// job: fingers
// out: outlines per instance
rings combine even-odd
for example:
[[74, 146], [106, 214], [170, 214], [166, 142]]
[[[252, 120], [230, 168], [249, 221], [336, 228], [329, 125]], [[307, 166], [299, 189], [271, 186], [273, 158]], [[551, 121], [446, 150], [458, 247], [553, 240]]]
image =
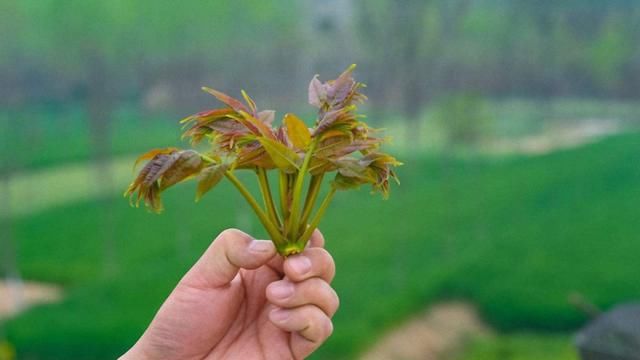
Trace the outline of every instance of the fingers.
[[327, 282], [319, 278], [312, 278], [299, 283], [293, 283], [287, 279], [271, 283], [266, 290], [267, 299], [273, 304], [281, 308], [291, 308], [300, 307], [308, 304], [315, 305], [330, 317], [334, 315], [339, 306], [339, 300], [336, 293]]
[[268, 316], [272, 323], [283, 331], [291, 332], [290, 345], [295, 358], [305, 358], [321, 345], [331, 335], [333, 328], [331, 318], [339, 308], [339, 300], [337, 294], [329, 285], [335, 274], [335, 264], [330, 254], [324, 248], [324, 239], [317, 229], [312, 236], [308, 247], [300, 254], [286, 258], [282, 266], [285, 278], [270, 284], [266, 290], [267, 299], [275, 307]]
[[260, 267], [266, 263], [275, 256], [276, 250], [271, 241], [265, 240], [255, 240], [247, 234], [239, 230], [233, 229], [229, 229], [222, 232], [213, 242], [201, 257], [185, 276], [182, 281], [193, 286], [202, 287], [219, 287], [229, 284], [236, 276], [240, 268], [253, 269]]
[[[325, 241], [323, 236], [321, 232], [317, 229], [315, 229], [311, 236], [306, 248], [320, 248], [324, 247]], [[275, 256], [266, 264], [280, 275], [284, 275], [283, 265], [285, 260], [280, 256]]]
[[288, 257], [284, 262], [284, 266], [283, 267], [285, 275], [294, 282], [299, 282], [310, 278], [319, 277], [330, 283], [335, 275], [335, 265], [332, 257], [325, 249], [316, 247], [314, 248], [308, 248], [300, 254]]
[[319, 247], [323, 248], [325, 244], [325, 240], [324, 237], [320, 231], [316, 228], [312, 234], [309, 241], [308, 246], [309, 247]]
[[295, 358], [304, 358], [312, 352], [330, 336], [333, 330], [333, 326], [329, 317], [319, 308], [313, 305], [307, 305], [291, 309], [276, 308], [270, 312], [269, 319], [280, 329], [293, 333], [290, 342], [291, 348]]

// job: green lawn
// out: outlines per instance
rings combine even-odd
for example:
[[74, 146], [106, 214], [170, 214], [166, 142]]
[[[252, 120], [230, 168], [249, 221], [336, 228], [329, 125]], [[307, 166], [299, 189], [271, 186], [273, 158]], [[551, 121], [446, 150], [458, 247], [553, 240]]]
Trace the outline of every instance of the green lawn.
[[[383, 331], [436, 299], [465, 298], [476, 303], [489, 323], [501, 330], [572, 331], [584, 322], [584, 316], [567, 304], [567, 296], [575, 290], [601, 306], [640, 297], [640, 284], [633, 264], [640, 247], [638, 203], [640, 199], [640, 134], [619, 136], [586, 147], [533, 158], [520, 158], [502, 161], [408, 158], [400, 173], [403, 182], [387, 202], [373, 197], [364, 189], [359, 192], [339, 194], [322, 226], [339, 271], [334, 284], [341, 297], [341, 309], [336, 316], [334, 337], [314, 357], [318, 359], [349, 359], [374, 341]], [[117, 193], [112, 203], [92, 201], [61, 207], [16, 220], [14, 228], [22, 273], [25, 277], [62, 283], [68, 291], [65, 302], [37, 308], [7, 323], [8, 338], [18, 349], [20, 359], [107, 359], [115, 357], [133, 343], [171, 288], [217, 233], [225, 227], [237, 226], [263, 237], [256, 221], [245, 213], [248, 209], [227, 183], [215, 190], [199, 204], [192, 203], [193, 189], [192, 183], [167, 194], [165, 214], [158, 216], [130, 207]], [[536, 347], [521, 343], [552, 343], [560, 353], [566, 353], [568, 334], [550, 337], [525, 335], [475, 345], [469, 359], [493, 359], [487, 355]], [[114, 245], [104, 242], [110, 236]]]
[[573, 347], [570, 337], [564, 334], [545, 334], [517, 333], [519, 334], [504, 335], [494, 338], [480, 339], [473, 342], [464, 357], [464, 360], [569, 360], [578, 360], [577, 353]]
[[[0, 109], [0, 162], [7, 162], [11, 166], [23, 170], [58, 165], [62, 163], [86, 161], [94, 156], [93, 143], [85, 111], [79, 106], [68, 106], [57, 108], [42, 107], [19, 110], [10, 110]], [[126, 107], [114, 111], [110, 119], [110, 134], [100, 134], [109, 137], [110, 155], [128, 155], [141, 152], [152, 147], [172, 146], [179, 143], [179, 117], [154, 116]]]
[[[640, 247], [638, 204], [640, 200], [640, 134], [619, 136], [587, 147], [531, 158], [448, 160], [433, 157], [403, 158], [407, 165], [399, 170], [403, 183], [386, 202], [372, 197], [367, 192], [339, 194], [322, 227], [339, 268], [335, 284], [342, 301], [334, 336], [315, 358], [351, 358], [389, 328], [436, 299], [463, 298], [475, 301], [490, 324], [507, 333], [504, 337], [474, 342], [469, 357], [491, 359], [490, 354], [522, 354], [544, 342], [554, 355], [565, 352], [571, 332], [586, 319], [569, 305], [566, 297], [575, 291], [602, 306], [640, 297], [640, 288], [632, 265]], [[37, 308], [6, 324], [10, 340], [18, 347], [20, 358], [51, 359], [113, 358], [133, 342], [177, 280], [223, 227], [237, 226], [262, 237], [264, 233], [228, 184], [212, 192], [201, 204], [193, 204], [193, 185], [186, 185], [167, 195], [167, 211], [161, 217], [130, 207], [117, 190], [112, 200], [90, 200], [20, 217], [13, 223], [22, 274], [29, 278], [63, 283], [69, 294], [63, 304]], [[80, 111], [57, 112], [53, 119], [34, 111], [33, 116], [2, 113], [0, 138], [22, 167], [34, 168], [87, 159], [91, 155]], [[177, 143], [177, 126], [173, 121], [147, 123], [131, 112], [121, 111], [115, 114], [113, 153], [124, 154]], [[30, 138], [6, 136], [20, 129]], [[231, 204], [235, 209], [227, 215], [219, 206]], [[510, 103], [499, 108], [506, 112], [521, 105]], [[25, 121], [36, 131], [19, 127]]]

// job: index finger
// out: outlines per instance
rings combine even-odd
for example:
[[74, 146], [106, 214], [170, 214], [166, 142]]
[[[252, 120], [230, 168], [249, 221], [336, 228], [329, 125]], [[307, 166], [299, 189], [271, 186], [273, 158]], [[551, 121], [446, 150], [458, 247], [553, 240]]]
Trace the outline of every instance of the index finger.
[[335, 263], [328, 251], [322, 248], [312, 248], [305, 249], [302, 253], [291, 256], [285, 259], [283, 267], [285, 275], [293, 282], [300, 282], [315, 277], [321, 278], [328, 282], [332, 281], [335, 274]]
[[309, 242], [307, 246], [310, 247], [324, 248], [325, 242], [324, 236], [323, 235], [320, 231], [320, 230], [316, 228], [312, 234], [310, 238]]
[[270, 241], [256, 240], [247, 234], [237, 229], [228, 229], [220, 233], [201, 257], [185, 275], [180, 282], [197, 286], [214, 288], [226, 285], [236, 277], [240, 268], [255, 269], [267, 263], [276, 255], [276, 248]]
[[[325, 240], [323, 235], [319, 229], [315, 229], [311, 236], [309, 241], [307, 244], [306, 249], [313, 248], [324, 248]], [[282, 256], [274, 256], [267, 264], [268, 266], [278, 273], [284, 275], [284, 267], [283, 269], [284, 260]]]

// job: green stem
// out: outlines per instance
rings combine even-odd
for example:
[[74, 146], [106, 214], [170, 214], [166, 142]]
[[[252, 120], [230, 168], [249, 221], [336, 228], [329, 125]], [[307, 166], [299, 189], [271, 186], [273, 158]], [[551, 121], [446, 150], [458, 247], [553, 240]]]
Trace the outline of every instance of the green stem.
[[276, 210], [271, 191], [267, 174], [265, 168], [257, 167], [257, 172], [260, 188], [263, 198], [264, 204], [271, 221], [280, 229], [281, 223], [278, 214]]
[[304, 182], [304, 178], [318, 141], [316, 137], [311, 143], [307, 151], [302, 165], [298, 172], [293, 190], [293, 195], [291, 207], [291, 212], [289, 224], [289, 228], [287, 229], [287, 233], [289, 240], [294, 242], [298, 239], [294, 238], [297, 234], [300, 218], [300, 213], [301, 201], [300, 199]]
[[200, 154], [202, 153], [198, 154], [200, 155], [201, 159], [205, 160], [207, 162], [212, 163], [216, 163], [216, 161], [210, 157], [204, 154]]
[[289, 213], [288, 195], [288, 191], [289, 185], [288, 186], [289, 179], [288, 175], [284, 172], [280, 170], [279, 176], [280, 198], [281, 212], [283, 220], [286, 224], [286, 219], [288, 219]]
[[314, 230], [317, 228], [320, 222], [334, 195], [335, 195], [336, 189], [334, 186], [331, 186], [328, 192], [322, 202], [318, 210], [312, 219], [311, 222], [304, 232], [298, 240], [298, 243], [301, 248], [305, 247]]
[[307, 225], [307, 223], [315, 204], [321, 188], [324, 173], [317, 175], [312, 175], [308, 190], [307, 195], [303, 209], [300, 224], [301, 230], [300, 228], [299, 233], [303, 232]]
[[225, 175], [233, 184], [240, 192], [253, 209], [256, 214], [276, 245], [284, 243], [284, 240], [274, 224], [271, 222], [265, 213], [260, 207], [249, 191], [231, 171], [226, 171]]

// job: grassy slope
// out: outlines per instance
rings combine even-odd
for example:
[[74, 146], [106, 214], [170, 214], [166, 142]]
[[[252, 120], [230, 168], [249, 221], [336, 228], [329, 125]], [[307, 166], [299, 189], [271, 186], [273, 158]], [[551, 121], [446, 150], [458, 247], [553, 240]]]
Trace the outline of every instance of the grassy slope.
[[570, 338], [566, 335], [550, 334], [545, 335], [528, 333], [519, 333], [510, 335], [487, 339], [478, 339], [472, 344], [471, 348], [464, 357], [464, 360], [545, 360], [578, 360], [578, 356], [574, 348], [572, 347]]
[[[31, 110], [11, 111], [0, 109], [0, 161], [7, 161], [12, 167], [18, 166], [22, 169], [40, 168], [64, 163], [91, 160], [94, 154], [90, 131], [85, 112], [77, 105], [58, 109], [36, 108]], [[164, 117], [146, 115], [128, 108], [124, 108], [112, 114], [110, 130], [110, 155], [128, 155], [139, 153], [153, 147], [175, 146], [179, 140], [179, 134], [175, 131], [179, 128], [178, 119], [168, 119]]]
[[[640, 135], [625, 135], [580, 149], [529, 159], [518, 159], [503, 163], [457, 162], [411, 158], [400, 172], [404, 182], [387, 202], [371, 199], [366, 190], [339, 195], [322, 227], [339, 268], [335, 284], [343, 303], [336, 317], [336, 333], [315, 358], [350, 358], [388, 327], [432, 300], [445, 297], [466, 297], [476, 302], [490, 323], [507, 330], [526, 328], [564, 330], [579, 326], [584, 318], [567, 304], [567, 294], [576, 290], [602, 306], [640, 296], [633, 256], [640, 251], [637, 204], [640, 199]], [[17, 345], [22, 358], [55, 359], [112, 358], [134, 341], [171, 288], [219, 229], [230, 226], [247, 226], [237, 223], [236, 210], [226, 215], [227, 204], [242, 204], [227, 184], [198, 205], [191, 204], [192, 189], [189, 185], [168, 194], [166, 214], [159, 216], [129, 208], [123, 199], [114, 203], [117, 270], [106, 276], [102, 267], [104, 205], [94, 202], [65, 207], [20, 220], [14, 229], [19, 241], [20, 263], [25, 277], [65, 283], [69, 290], [68, 299], [62, 304], [38, 308], [7, 324], [10, 340]], [[254, 222], [255, 235], [262, 235]]]

